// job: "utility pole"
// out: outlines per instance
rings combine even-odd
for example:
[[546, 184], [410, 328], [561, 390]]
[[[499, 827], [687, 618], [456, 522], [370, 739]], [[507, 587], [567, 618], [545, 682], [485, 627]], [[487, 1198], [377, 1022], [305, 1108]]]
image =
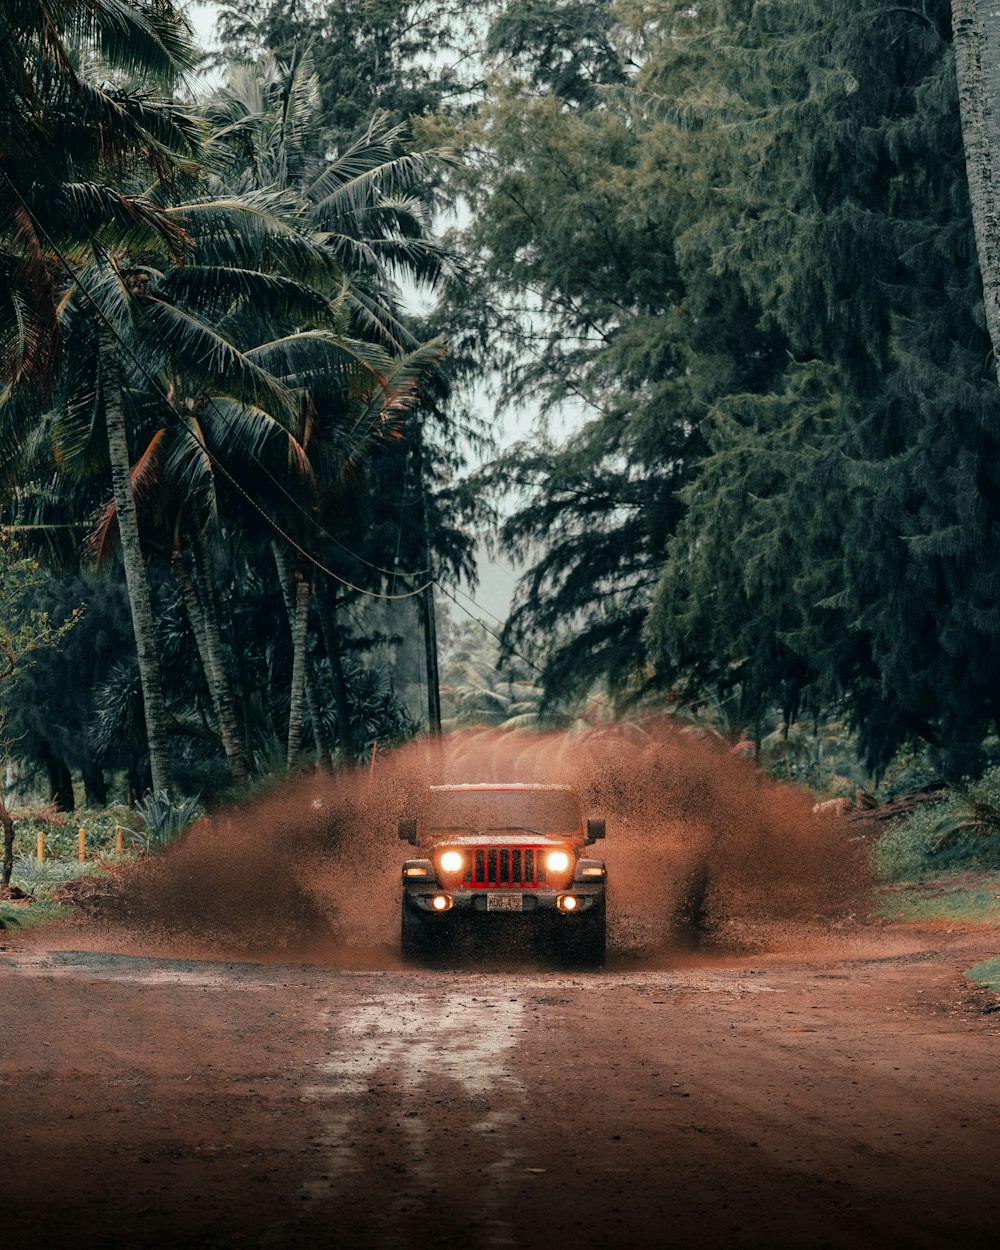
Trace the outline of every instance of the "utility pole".
[[432, 735], [439, 735], [441, 731], [441, 715], [434, 592], [434, 585], [432, 581], [422, 593], [421, 597], [428, 691], [428, 718], [429, 730]]
[[420, 597], [421, 614], [423, 630], [428, 698], [428, 730], [433, 737], [441, 734], [440, 680], [439, 676], [434, 589], [430, 519], [427, 503], [423, 465], [423, 449], [420, 427], [417, 423], [414, 440], [414, 453], [420, 497], [421, 520], [422, 524], [425, 576], [429, 580]]
[[422, 614], [428, 696], [428, 724], [431, 735], [441, 735], [440, 681], [439, 676], [435, 604], [434, 597], [435, 583], [433, 579], [429, 517], [422, 473], [420, 484], [423, 519], [425, 567], [428, 571], [425, 575], [429, 580], [421, 595], [421, 610]]

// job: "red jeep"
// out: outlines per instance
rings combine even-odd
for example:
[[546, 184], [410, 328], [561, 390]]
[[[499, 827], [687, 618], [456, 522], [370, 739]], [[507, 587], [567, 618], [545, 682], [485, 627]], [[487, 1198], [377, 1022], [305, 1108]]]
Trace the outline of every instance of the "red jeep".
[[582, 856], [584, 847], [605, 836], [604, 820], [582, 819], [579, 800], [570, 786], [515, 783], [479, 783], [430, 787], [420, 815], [399, 822], [399, 837], [422, 850], [424, 856], [404, 862], [401, 919], [401, 953], [406, 960], [418, 957], [453, 930], [462, 917], [475, 924], [491, 916], [524, 916], [555, 931], [560, 948], [581, 962], [600, 966], [605, 954], [605, 866], [602, 860]]

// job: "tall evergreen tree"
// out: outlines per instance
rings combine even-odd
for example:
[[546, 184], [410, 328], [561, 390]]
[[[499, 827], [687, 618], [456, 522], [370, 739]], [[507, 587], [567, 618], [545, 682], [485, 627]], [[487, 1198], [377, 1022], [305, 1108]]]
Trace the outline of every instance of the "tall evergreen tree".
[[[667, 109], [723, 151], [730, 178], [705, 182], [702, 259], [738, 281], [762, 325], [772, 327], [787, 343], [787, 360], [775, 384], [755, 394], [734, 392], [714, 403], [706, 426], [712, 453], [686, 493], [686, 519], [670, 547], [649, 630], [662, 681], [685, 684], [690, 697], [714, 690], [737, 698], [745, 721], [757, 726], [772, 702], [791, 715], [842, 704], [857, 727], [869, 765], [880, 769], [902, 742], [916, 738], [932, 743], [948, 769], [969, 767], [998, 712], [998, 446], [1000, 407], [982, 322], [982, 299], [963, 164], [948, 5], [900, 6], [869, 4], [724, 6], [727, 25], [679, 50], [675, 41], [654, 47], [642, 81]], [[682, 79], [715, 82], [715, 91], [671, 95], [678, 59]]]
[[996, 447], [998, 413], [964, 171], [948, 4], [680, 2], [638, 0], [617, 8], [628, 27], [613, 36], [641, 68], [623, 89], [604, 88], [594, 109], [511, 84], [491, 103], [474, 135], [476, 222], [467, 236], [478, 262], [479, 296], [495, 327], [515, 325], [522, 335], [504, 361], [512, 394], [581, 395], [594, 414], [562, 447], [520, 449], [498, 468], [526, 491], [527, 503], [505, 527], [509, 541], [533, 558], [511, 625], [554, 643], [548, 686], [605, 675], [623, 692], [655, 687], [688, 703], [723, 698], [743, 724], [758, 728], [772, 714], [846, 706], [874, 768], [910, 737], [934, 743], [951, 769], [967, 766], [997, 712]]

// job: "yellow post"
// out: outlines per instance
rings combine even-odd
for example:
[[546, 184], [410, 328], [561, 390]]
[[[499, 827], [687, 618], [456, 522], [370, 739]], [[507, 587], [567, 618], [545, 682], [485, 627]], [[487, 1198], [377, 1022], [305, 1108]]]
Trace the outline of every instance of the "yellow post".
[[120, 856], [123, 852], [123, 837], [121, 827], [116, 827], [116, 854]]
[[37, 858], [39, 863], [44, 862], [45, 852], [45, 838], [43, 832], [39, 831], [37, 837]]
[[85, 829], [81, 826], [78, 831], [78, 858], [81, 863], [85, 862]]
[[373, 743], [370, 767], [370, 778], [372, 778], [374, 774], [377, 750], [378, 743], [376, 738]]

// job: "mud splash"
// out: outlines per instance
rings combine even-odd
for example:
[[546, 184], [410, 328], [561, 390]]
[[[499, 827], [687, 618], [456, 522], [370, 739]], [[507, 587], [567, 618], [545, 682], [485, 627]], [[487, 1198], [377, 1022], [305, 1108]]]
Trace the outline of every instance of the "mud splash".
[[396, 837], [397, 821], [412, 811], [428, 783], [503, 780], [570, 783], [579, 790], [588, 814], [605, 816], [609, 836], [599, 849], [609, 868], [609, 956], [621, 965], [677, 960], [696, 946], [702, 959], [717, 950], [770, 950], [799, 925], [841, 928], [866, 913], [871, 888], [866, 852], [835, 822], [816, 822], [810, 794], [772, 781], [719, 740], [666, 720], [650, 724], [579, 733], [536, 734], [471, 731], [398, 749], [368, 771], [305, 775], [244, 807], [222, 811], [198, 823], [165, 852], [121, 873], [101, 899], [95, 915], [59, 940], [82, 947], [92, 940], [124, 949], [186, 957], [320, 962], [359, 968], [396, 966], [400, 864], [406, 851]]

